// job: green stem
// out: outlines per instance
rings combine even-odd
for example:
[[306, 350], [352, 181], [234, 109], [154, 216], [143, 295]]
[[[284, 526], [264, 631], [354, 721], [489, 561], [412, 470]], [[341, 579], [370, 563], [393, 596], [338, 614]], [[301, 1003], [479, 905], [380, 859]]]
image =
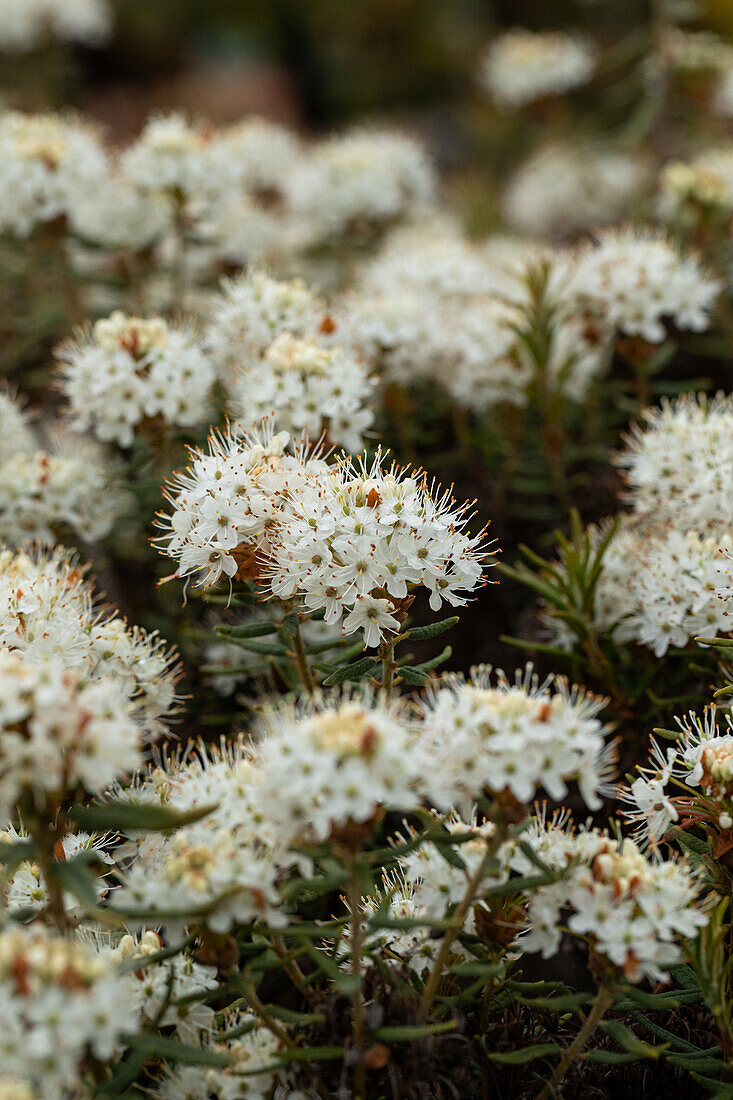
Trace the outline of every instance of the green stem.
[[485, 873], [488, 862], [495, 848], [495, 843], [487, 839], [485, 853], [476, 870], [469, 880], [462, 899], [453, 914], [451, 927], [447, 930], [423, 991], [421, 999], [421, 1009], [424, 1015], [428, 1015], [452, 946], [463, 925], [469, 909], [474, 900]]
[[54, 866], [57, 862], [54, 850], [58, 842], [62, 842], [66, 830], [64, 819], [60, 817], [57, 829], [51, 828], [46, 820], [38, 820], [29, 830], [29, 834], [36, 844], [37, 850], [36, 859], [42, 875], [47, 895], [45, 913], [50, 922], [63, 932], [68, 928], [69, 922], [65, 907], [64, 892], [58, 878], [53, 872]]
[[572, 1043], [565, 1051], [551, 1078], [539, 1094], [537, 1100], [542, 1100], [553, 1095], [564, 1078], [569, 1068], [582, 1052], [587, 1043], [602, 1021], [605, 1013], [612, 1003], [615, 995], [606, 986], [602, 984], [599, 988], [591, 1010], [586, 1018]]
[[394, 658], [395, 640], [388, 641], [386, 640], [381, 644], [382, 664], [382, 688], [388, 698], [391, 697], [394, 685]]
[[308, 693], [312, 694], [316, 688], [308, 662], [303, 642], [299, 623], [295, 625], [292, 639], [293, 643], [293, 654], [298, 672], [302, 683]]
[[365, 1031], [365, 1012], [362, 976], [362, 960], [363, 936], [361, 906], [361, 893], [358, 876], [352, 866], [347, 888], [347, 897], [350, 913], [351, 935], [351, 971], [355, 987], [351, 995], [352, 1007], [352, 1029], [353, 1047], [356, 1058], [354, 1073], [354, 1100], [366, 1100], [366, 1067], [364, 1059]]

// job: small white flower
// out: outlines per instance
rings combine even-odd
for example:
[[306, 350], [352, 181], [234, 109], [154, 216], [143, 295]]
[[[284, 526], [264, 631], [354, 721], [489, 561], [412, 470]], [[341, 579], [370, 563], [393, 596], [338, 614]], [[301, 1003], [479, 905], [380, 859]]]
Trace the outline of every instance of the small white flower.
[[505, 107], [521, 107], [543, 97], [561, 95], [587, 82], [592, 76], [595, 65], [594, 52], [589, 43], [580, 37], [557, 32], [534, 33], [518, 27], [494, 39], [482, 61], [479, 79], [498, 105]]

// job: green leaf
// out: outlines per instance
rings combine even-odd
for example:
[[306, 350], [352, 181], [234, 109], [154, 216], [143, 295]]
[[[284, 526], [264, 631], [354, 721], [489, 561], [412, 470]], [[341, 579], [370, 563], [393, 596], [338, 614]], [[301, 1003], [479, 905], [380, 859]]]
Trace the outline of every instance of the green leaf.
[[74, 806], [69, 812], [69, 817], [82, 828], [91, 832], [104, 832], [110, 830], [125, 832], [140, 830], [166, 833], [200, 820], [216, 809], [216, 805], [210, 805], [186, 811], [178, 811], [166, 806], [122, 801], [110, 801], [103, 803], [97, 803], [86, 806]]
[[612, 1065], [632, 1063], [638, 1061], [637, 1055], [629, 1053], [623, 1053], [606, 1050], [589, 1050], [579, 1056], [582, 1059], [595, 1063], [607, 1064]]
[[690, 1053], [698, 1055], [704, 1053], [687, 1040], [674, 1034], [655, 1022], [648, 1019], [639, 1011], [634, 1011], [633, 1015], [636, 1020], [655, 1035], [684, 1053]]
[[71, 893], [86, 906], [96, 908], [99, 902], [96, 886], [98, 881], [97, 876], [90, 870], [89, 863], [98, 858], [94, 851], [88, 850], [70, 860], [54, 862], [49, 869], [50, 874], [56, 879], [64, 891]]
[[0, 842], [0, 866], [7, 872], [12, 872], [22, 862], [33, 859], [37, 849], [35, 843], [31, 840], [27, 840], [23, 839], [15, 842]]
[[261, 641], [255, 638], [237, 637], [226, 635], [225, 640], [230, 643], [250, 652], [260, 655], [269, 656], [288, 656], [288, 648], [280, 642], [275, 642]]
[[489, 978], [496, 977], [504, 971], [505, 967], [505, 963], [494, 963], [479, 961], [477, 960], [456, 964], [447, 968], [447, 971], [461, 977], [484, 977]]
[[653, 733], [667, 740], [678, 741], [682, 734], [681, 730], [676, 731], [658, 727], [653, 728]]
[[387, 1026], [378, 1028], [374, 1034], [375, 1039], [389, 1042], [416, 1041], [432, 1035], [442, 1034], [456, 1029], [459, 1025], [459, 1021], [454, 1019], [438, 1023], [423, 1025]]
[[248, 623], [233, 625], [220, 625], [216, 627], [216, 633], [228, 640], [236, 638], [252, 638], [275, 633], [277, 629], [276, 625], [270, 622], [261, 622], [259, 623]]
[[572, 1011], [591, 1002], [593, 998], [589, 993], [568, 993], [550, 997], [527, 998], [520, 995], [515, 995], [515, 999], [526, 1006], [560, 1012]]
[[561, 1053], [561, 1049], [557, 1043], [547, 1042], [507, 1052], [487, 1052], [490, 1059], [504, 1064], [515, 1065], [521, 1065], [538, 1058]]
[[459, 623], [459, 616], [451, 616], [441, 621], [420, 627], [413, 627], [399, 635], [399, 641], [408, 638], [418, 641], [430, 639], [439, 635], [452, 628]]
[[400, 668], [399, 675], [403, 681], [414, 686], [423, 686], [429, 678], [428, 674], [419, 670], [415, 666], [405, 665]]
[[287, 1062], [301, 1062], [334, 1060], [342, 1058], [344, 1053], [342, 1048], [334, 1046], [320, 1046], [316, 1047], [292, 1047], [282, 1052], [279, 1056], [281, 1060]]
[[334, 983], [343, 994], [351, 996], [357, 992], [361, 986], [361, 979], [359, 974], [345, 973], [341, 971], [333, 979]]
[[280, 629], [281, 635], [287, 639], [292, 640], [296, 638], [299, 632], [300, 626], [300, 619], [296, 613], [290, 613], [283, 620]]
[[342, 667], [338, 669], [325, 678], [323, 682], [324, 686], [332, 686], [350, 680], [358, 680], [370, 674], [379, 667], [379, 663], [371, 657], [366, 657], [361, 660]]
[[674, 832], [674, 839], [684, 848], [700, 856], [708, 854], [709, 848], [706, 840], [695, 836], [681, 829]]
[[428, 678], [428, 672], [437, 667], [449, 659], [452, 654], [452, 646], [446, 646], [442, 652], [437, 656], [416, 666], [406, 665], [401, 666], [399, 670], [399, 675], [405, 682], [420, 686], [425, 683]]
[[206, 1049], [197, 1047], [164, 1037], [158, 1034], [144, 1034], [124, 1036], [124, 1040], [129, 1048], [148, 1057], [159, 1057], [167, 1061], [178, 1062], [191, 1065], [201, 1065], [219, 1067], [225, 1067], [231, 1064], [231, 1057]]
[[640, 1039], [627, 1027], [619, 1021], [613, 1020], [602, 1023], [600, 1028], [608, 1034], [627, 1051], [637, 1057], [654, 1059], [658, 1059], [663, 1052], [669, 1048], [669, 1044], [665, 1043], [661, 1046], [653, 1046]]

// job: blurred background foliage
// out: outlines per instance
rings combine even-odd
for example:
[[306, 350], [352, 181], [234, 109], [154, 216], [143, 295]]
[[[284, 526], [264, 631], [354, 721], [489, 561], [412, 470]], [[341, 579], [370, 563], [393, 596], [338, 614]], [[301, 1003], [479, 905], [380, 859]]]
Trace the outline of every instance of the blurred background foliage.
[[[100, 113], [113, 128], [125, 132], [152, 103], [165, 107], [186, 105], [221, 122], [255, 109], [301, 122], [305, 127], [322, 129], [345, 124], [365, 115], [412, 115], [428, 124], [454, 120], [476, 95], [474, 82], [475, 62], [489, 38], [499, 29], [517, 24], [538, 29], [569, 26], [590, 31], [598, 40], [616, 40], [648, 20], [653, 0], [330, 0], [145, 0], [118, 0], [116, 34], [104, 51], [78, 51], [63, 87], [63, 99]], [[733, 6], [729, 0], [707, 0], [710, 23], [725, 32], [733, 32]]]

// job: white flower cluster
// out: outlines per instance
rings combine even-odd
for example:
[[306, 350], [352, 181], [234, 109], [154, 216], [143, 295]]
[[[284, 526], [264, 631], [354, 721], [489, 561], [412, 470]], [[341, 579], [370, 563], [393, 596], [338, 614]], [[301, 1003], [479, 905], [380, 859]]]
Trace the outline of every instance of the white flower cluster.
[[214, 367], [204, 353], [193, 331], [187, 328], [174, 328], [161, 318], [137, 318], [116, 310], [112, 315], [95, 323], [91, 331], [62, 346], [57, 351], [62, 391], [68, 402], [72, 428], [82, 432], [92, 429], [99, 439], [128, 447], [146, 422], [161, 418], [166, 425], [188, 427], [209, 420], [211, 392], [215, 378]]
[[389, 297], [407, 289], [419, 295], [457, 298], [496, 293], [504, 287], [504, 274], [492, 260], [486, 250], [464, 238], [453, 223], [434, 225], [432, 221], [394, 230], [389, 236], [380, 251], [362, 270], [358, 284], [363, 292]]
[[560, 679], [540, 681], [529, 666], [511, 682], [500, 672], [493, 680], [489, 667], [473, 668], [468, 683], [460, 677], [450, 677], [428, 697], [423, 709], [423, 730], [426, 741], [426, 784], [432, 803], [445, 808], [477, 798], [484, 792], [509, 792], [520, 803], [529, 804], [542, 787], [555, 801], [566, 797], [568, 779], [577, 779], [583, 801], [592, 810], [601, 806], [600, 793], [607, 793], [613, 746], [604, 742], [609, 730], [597, 717], [606, 700], [593, 697]]
[[371, 426], [374, 415], [369, 405], [372, 389], [365, 364], [351, 352], [341, 347], [324, 348], [312, 339], [302, 339], [283, 332], [260, 359], [244, 360], [229, 386], [229, 411], [234, 420], [246, 426], [271, 415], [275, 426], [294, 434], [317, 440], [325, 433], [329, 441], [351, 450], [359, 450], [363, 447], [365, 431]]
[[505, 403], [523, 406], [527, 400], [527, 388], [535, 373], [517, 337], [517, 326], [521, 322], [516, 307], [498, 298], [475, 297], [456, 304], [444, 303], [439, 325], [433, 323], [432, 342], [426, 346], [434, 365], [433, 374], [454, 401], [480, 415], [490, 408]]
[[717, 85], [713, 99], [712, 106], [716, 114], [725, 119], [729, 119], [733, 117], [733, 56], [729, 67], [721, 72]]
[[[540, 818], [534, 827], [524, 831], [521, 837], [548, 866], [564, 875], [557, 883], [540, 887], [530, 893], [527, 913], [528, 929], [520, 938], [519, 947], [526, 952], [540, 951], [547, 958], [557, 953], [563, 926], [587, 941], [599, 961], [631, 982], [667, 980], [669, 969], [684, 958], [679, 940], [696, 935], [696, 930], [708, 922], [706, 916], [695, 906], [698, 884], [684, 863], [648, 860], [631, 839], [618, 840], [590, 827], [575, 830], [564, 828], [562, 819], [546, 822]], [[537, 872], [530, 860], [518, 848], [510, 861], [513, 870], [523, 875]]]
[[523, 107], [536, 100], [564, 94], [586, 83], [591, 79], [595, 66], [594, 50], [588, 41], [574, 35], [556, 32], [534, 33], [522, 28], [516, 28], [496, 38], [489, 47], [481, 63], [479, 80], [499, 106], [507, 108]]
[[181, 113], [151, 117], [136, 140], [124, 152], [121, 159], [121, 167], [128, 178], [144, 191], [164, 192], [179, 202], [192, 197], [209, 194], [216, 185], [216, 162], [213, 149], [213, 132], [205, 125], [189, 122]]
[[255, 199], [260, 199], [267, 205], [284, 202], [285, 196], [285, 183], [294, 163], [301, 154], [300, 144], [295, 134], [285, 127], [259, 117], [251, 117], [238, 122], [217, 132], [213, 139], [213, 152], [220, 170], [229, 176], [232, 186]]
[[581, 251], [575, 262], [573, 286], [580, 307], [590, 316], [628, 336], [639, 336], [653, 344], [662, 342], [667, 334], [666, 322], [672, 322], [679, 328], [698, 332], [706, 330], [720, 290], [720, 283], [708, 275], [693, 255], [684, 255], [661, 233], [623, 229], [601, 233], [595, 244]]
[[25, 239], [38, 225], [69, 217], [77, 201], [88, 192], [102, 186], [109, 168], [106, 154], [95, 130], [72, 117], [48, 114], [30, 115], [10, 111], [0, 114], [0, 231]]
[[275, 883], [280, 868], [274, 863], [271, 853], [258, 843], [252, 833], [225, 827], [217, 828], [200, 826], [177, 830], [174, 837], [142, 853], [123, 875], [121, 888], [115, 893], [113, 908], [119, 908], [129, 925], [149, 922], [151, 913], [156, 914], [156, 922], [174, 932], [190, 922], [204, 923], [215, 932], [225, 932], [237, 924], [248, 924], [263, 917], [272, 925], [283, 924], [286, 918], [280, 905]]
[[277, 280], [258, 270], [252, 270], [236, 278], [223, 281], [219, 295], [213, 299], [210, 309], [210, 320], [205, 337], [205, 346], [226, 385], [241, 370], [262, 357], [277, 337], [284, 334], [303, 339], [311, 339], [328, 330], [326, 305], [299, 279], [288, 281]]
[[410, 476], [396, 467], [384, 471], [378, 456], [370, 469], [341, 457], [333, 467], [302, 452], [285, 455], [287, 435], [271, 435], [266, 425], [258, 436], [232, 434], [212, 440], [209, 455], [194, 449], [190, 468], [173, 481], [167, 494], [173, 514], [160, 513], [160, 526], [167, 532], [158, 538], [161, 551], [178, 561], [177, 576], [194, 576], [199, 584], [210, 586], [222, 576], [261, 580], [269, 593], [281, 599], [299, 598], [312, 611], [324, 608], [326, 624], [341, 622], [345, 634], [363, 630], [366, 645], [376, 647], [384, 637], [399, 629], [398, 607], [416, 585], [428, 588], [432, 610], [438, 610], [444, 600], [459, 607], [483, 580], [483, 532], [471, 537], [465, 531], [467, 505], [456, 507], [448, 493], [437, 494], [422, 472]]
[[638, 768], [639, 776], [620, 793], [621, 800], [627, 804], [626, 817], [636, 824], [638, 843], [655, 848], [663, 840], [670, 826], [682, 819], [709, 824], [723, 834], [733, 829], [733, 735], [730, 716], [726, 715], [726, 725], [721, 728], [718, 723], [716, 707], [712, 705], [700, 717], [692, 711], [682, 719], [676, 718], [680, 733], [675, 743], [663, 745], [652, 738], [649, 764]]
[[[721, 583], [721, 551], [732, 545], [730, 535], [676, 529], [663, 525], [657, 527], [639, 523], [630, 518], [622, 520], [605, 554], [595, 593], [594, 626], [600, 632], [610, 632], [615, 643], [637, 642], [652, 650], [657, 657], [662, 657], [670, 647], [682, 648], [697, 636], [714, 636], [730, 632], [729, 616], [725, 603], [718, 595]], [[556, 644], [572, 648], [574, 638], [563, 621], [553, 618], [551, 608], [545, 618]], [[600, 533], [593, 530], [592, 537], [598, 538]]]
[[672, 401], [663, 398], [660, 408], [648, 408], [643, 412], [644, 426], [634, 425], [625, 440], [626, 446], [616, 457], [616, 461], [626, 474], [629, 502], [638, 516], [675, 524], [678, 529], [693, 528], [704, 529], [725, 520], [733, 493], [733, 397], [720, 393], [711, 399], [702, 394], [687, 394]]
[[120, 171], [119, 166], [114, 165], [100, 186], [78, 192], [69, 213], [73, 236], [69, 251], [75, 271], [85, 273], [105, 272], [104, 261], [113, 253], [112, 264], [117, 258], [117, 253], [138, 253], [150, 248], [163, 237], [170, 224], [170, 212], [164, 198], [158, 195], [150, 195], [139, 188]]
[[43, 46], [49, 38], [81, 43], [87, 46], [98, 46], [104, 44], [109, 37], [112, 21], [112, 11], [108, 0], [0, 0], [0, 52], [24, 52]]
[[255, 579], [259, 577], [272, 551], [272, 539], [279, 533], [281, 513], [291, 508], [300, 499], [312, 476], [324, 467], [323, 463], [302, 453], [286, 455], [287, 433], [275, 434], [266, 424], [256, 433], [242, 434], [232, 431], [223, 436], [212, 437], [208, 453], [192, 449], [190, 466], [170, 483], [167, 494], [172, 513], [160, 513], [159, 526], [166, 532], [158, 538], [161, 551], [178, 561], [176, 575], [183, 578], [192, 576], [197, 584], [212, 586], [223, 574], [229, 578]]
[[51, 658], [30, 660], [19, 652], [2, 651], [0, 658], [0, 818], [9, 819], [23, 797], [42, 804], [46, 796], [53, 798], [80, 788], [93, 793], [101, 791], [118, 777], [132, 772], [142, 764], [140, 728], [133, 718], [129, 702], [113, 676], [98, 676], [89, 681], [78, 670], [65, 668], [61, 661]]
[[503, 214], [509, 226], [519, 232], [533, 235], [565, 237], [580, 231], [588, 231], [626, 216], [643, 191], [647, 175], [646, 166], [639, 158], [629, 154], [591, 146], [554, 144], [542, 147], [520, 166], [511, 178], [503, 196]]
[[481, 249], [462, 238], [454, 227], [400, 229], [390, 235], [379, 255], [364, 268], [355, 288], [335, 304], [337, 334], [371, 362], [385, 380], [408, 384], [428, 378], [453, 387], [465, 402], [476, 400], [480, 409], [509, 393], [514, 400], [525, 378], [513, 348], [516, 338], [509, 326], [514, 314], [508, 306], [493, 297], [503, 284], [503, 274]]
[[70, 529], [84, 541], [93, 542], [105, 537], [127, 505], [127, 497], [118, 485], [117, 472], [93, 442], [55, 430], [50, 431], [51, 450], [41, 449], [32, 428], [30, 418], [17, 401], [6, 394], [0, 393], [0, 540], [7, 544], [20, 545], [36, 541], [53, 544]]
[[[177, 1066], [168, 1069], [167, 1075], [153, 1085], [148, 1094], [159, 1100], [209, 1100], [210, 1096], [222, 1100], [269, 1100], [282, 1075], [281, 1071], [272, 1068], [281, 1056], [283, 1043], [273, 1032], [262, 1026], [253, 1014], [234, 1009], [223, 1014], [217, 1031], [213, 1029], [206, 1035], [202, 1051], [229, 1058], [231, 1065], [222, 1069], [203, 1066]], [[275, 1094], [295, 1100], [305, 1100], [304, 1093], [289, 1091]]]
[[417, 142], [396, 132], [366, 129], [354, 129], [322, 141], [306, 156], [296, 161], [284, 179], [290, 215], [304, 244], [313, 246], [347, 234], [368, 234], [403, 219], [414, 210], [430, 205], [434, 201], [435, 181], [432, 167], [423, 149]]
[[104, 958], [108, 954], [120, 965], [126, 968], [125, 979], [131, 1000], [137, 1003], [139, 1011], [146, 1022], [156, 1021], [162, 1027], [174, 1026], [183, 1041], [197, 1041], [201, 1030], [211, 1027], [215, 1011], [201, 1000], [194, 999], [197, 995], [202, 998], [211, 990], [217, 987], [216, 967], [199, 964], [186, 954], [175, 955], [159, 961], [149, 962], [165, 946], [160, 936], [152, 930], [142, 930], [137, 936], [129, 933], [122, 936], [118, 943], [101, 953]]
[[268, 571], [269, 590], [281, 599], [300, 598], [309, 610], [325, 609], [325, 623], [341, 623], [345, 635], [362, 630], [366, 647], [374, 648], [400, 628], [400, 605], [418, 585], [429, 590], [431, 610], [438, 611], [444, 600], [453, 606], [464, 606], [470, 593], [484, 582], [483, 568], [492, 563], [483, 542], [483, 531], [474, 537], [465, 532], [467, 505], [456, 506], [448, 491], [442, 493], [429, 485], [425, 473], [404, 471], [395, 466], [384, 471], [379, 454], [370, 468], [343, 458], [304, 483], [304, 491], [283, 515]]
[[30, 1093], [48, 1100], [62, 1100], [79, 1095], [86, 1072], [83, 1059], [90, 1054], [100, 1059], [111, 1059], [118, 1049], [121, 1034], [135, 1030], [137, 1022], [137, 1005], [130, 1001], [128, 989], [112, 960], [104, 960], [90, 947], [46, 933], [37, 925], [0, 932], [0, 1059], [3, 1075], [17, 1077], [22, 1084], [18, 1091], [7, 1094], [16, 1100]]
[[664, 61], [672, 67], [682, 73], [694, 73], [707, 72], [719, 75], [733, 68], [733, 48], [730, 43], [720, 36], [708, 30], [685, 30], [673, 25], [666, 29], [661, 41], [661, 51]]
[[[23, 861], [12, 871], [0, 872], [0, 894], [3, 909], [11, 918], [19, 914], [38, 913], [46, 907], [49, 901], [46, 883], [40, 865], [34, 860]], [[67, 861], [83, 853], [92, 854], [96, 865], [114, 866], [114, 858], [104, 849], [110, 838], [105, 835], [92, 835], [82, 832], [67, 834], [57, 843], [63, 853], [62, 860]], [[65, 911], [73, 918], [84, 915], [84, 907], [71, 892], [65, 891], [63, 897]], [[8, 829], [0, 830], [0, 844], [11, 844], [28, 838], [9, 824]], [[106, 895], [108, 888], [103, 874], [95, 878], [95, 890], [100, 900]]]
[[19, 453], [30, 454], [36, 450], [37, 444], [34, 432], [31, 425], [31, 418], [18, 399], [7, 392], [0, 391], [0, 461], [10, 458]]
[[84, 577], [84, 570], [59, 550], [50, 554], [0, 553], [0, 647], [23, 657], [32, 664], [56, 661], [77, 674], [85, 682], [114, 679], [144, 737], [155, 736], [163, 730], [165, 718], [173, 713], [177, 704], [176, 687], [178, 671], [173, 654], [157, 636], [130, 626], [117, 614], [107, 614], [95, 607], [93, 587]]
[[733, 150], [729, 147], [708, 149], [690, 161], [674, 161], [666, 164], [660, 176], [659, 213], [663, 220], [685, 228], [694, 228], [706, 218], [714, 218], [718, 221], [729, 218], [733, 212]]
[[202, 819], [180, 829], [172, 836], [135, 834], [123, 853], [132, 860], [122, 876], [122, 888], [115, 893], [113, 904], [122, 910], [128, 923], [146, 925], [150, 917], [135, 918], [136, 911], [160, 914], [156, 922], [174, 931], [194, 919], [221, 933], [238, 923], [249, 923], [263, 917], [275, 925], [284, 920], [276, 883], [294, 861], [269, 814], [273, 807], [259, 797], [260, 773], [253, 761], [251, 746], [241, 740], [232, 745], [199, 746], [198, 752], [184, 752], [172, 759], [165, 758], [136, 784], [115, 793], [135, 804], [160, 804], [181, 811], [210, 811]]
[[479, 414], [500, 403], [527, 404], [529, 389], [537, 378], [538, 368], [519, 333], [524, 330], [531, 296], [527, 285], [531, 274], [540, 263], [551, 269], [546, 304], [552, 315], [552, 329], [543, 369], [569, 400], [582, 400], [591, 381], [605, 368], [608, 341], [590, 336], [569, 283], [570, 260], [562, 253], [554, 254], [536, 243], [501, 237], [488, 239], [482, 246], [470, 244], [454, 232], [402, 231], [396, 232], [376, 259], [367, 265], [355, 289], [344, 295], [335, 307], [337, 338], [350, 343], [387, 381], [408, 385], [429, 379], [444, 388], [454, 401]]
[[[486, 857], [496, 849], [495, 827], [492, 822], [478, 823], [475, 817], [466, 822], [454, 811], [443, 823], [463, 866], [448, 862], [433, 842], [420, 844], [407, 856], [398, 855], [398, 869], [384, 875], [381, 891], [361, 899], [368, 964], [372, 965], [377, 956], [393, 967], [406, 967], [419, 977], [423, 977], [434, 961], [441, 947], [441, 939], [431, 930], [430, 923], [444, 921], [463, 898], [469, 883], [479, 870]], [[502, 855], [498, 852], [492, 865], [486, 867], [474, 903], [466, 916], [462, 929], [463, 935], [476, 936], [479, 922], [485, 936], [490, 930], [496, 937], [494, 945], [502, 955], [513, 942], [522, 922], [521, 912], [502, 913], [496, 921], [486, 902], [485, 891], [508, 880], [508, 873]], [[393, 921], [414, 921], [415, 925], [399, 928], [370, 928], [370, 918], [387, 915]], [[457, 938], [450, 951], [453, 959], [473, 960], [476, 956]], [[338, 947], [339, 961], [343, 966], [351, 947], [351, 932], [349, 928], [342, 934]], [[398, 850], [403, 841], [416, 842], [416, 833], [410, 829], [405, 837], [398, 835], [393, 842]]]
[[396, 705], [383, 700], [347, 694], [319, 698], [306, 704], [269, 710], [264, 717], [260, 738], [254, 747], [254, 760], [259, 772], [256, 792], [263, 814], [286, 844], [323, 841], [333, 836], [348, 835], [349, 827], [371, 822], [380, 808], [410, 811], [420, 804], [421, 759], [416, 749], [419, 734]]

